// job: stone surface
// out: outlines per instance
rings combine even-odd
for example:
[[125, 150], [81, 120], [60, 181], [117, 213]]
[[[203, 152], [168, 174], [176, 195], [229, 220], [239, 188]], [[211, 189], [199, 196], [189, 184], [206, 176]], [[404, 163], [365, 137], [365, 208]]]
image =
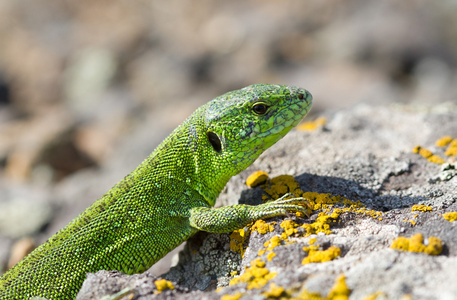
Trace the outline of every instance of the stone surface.
[[[299, 183], [302, 190], [343, 196], [351, 201], [359, 201], [369, 209], [380, 212], [381, 219], [353, 211], [343, 213], [331, 227], [333, 233], [326, 235], [322, 233], [306, 237], [301, 234], [289, 237], [293, 244], [284, 244], [274, 248], [276, 256], [269, 262], [266, 254], [259, 256], [258, 252], [271, 237], [280, 235], [284, 231], [277, 224], [274, 231], [266, 234], [251, 233], [248, 246], [241, 263], [236, 265], [240, 255], [229, 249], [230, 239], [229, 235], [202, 234], [190, 239], [180, 256], [179, 264], [163, 276], [186, 290], [173, 292], [174, 299], [188, 299], [194, 293], [204, 299], [219, 299], [222, 295], [240, 292], [245, 296], [240, 299], [249, 299], [269, 290], [269, 284], [262, 288], [246, 290], [246, 284], [227, 286], [231, 278], [229, 272], [245, 269], [254, 260], [259, 258], [265, 262], [267, 270], [278, 273], [271, 281], [296, 296], [299, 290], [305, 288], [309, 291], [327, 295], [339, 274], [345, 274], [347, 286], [351, 289], [350, 299], [361, 299], [379, 293], [390, 299], [398, 299], [409, 294], [414, 299], [451, 299], [457, 294], [455, 269], [457, 265], [457, 222], [449, 222], [442, 217], [443, 213], [457, 210], [457, 176], [445, 182], [437, 180], [436, 176], [440, 171], [440, 166], [428, 161], [418, 154], [411, 153], [414, 146], [421, 145], [444, 157], [444, 149], [434, 146], [434, 141], [445, 135], [457, 134], [457, 108], [443, 113], [417, 113], [393, 105], [381, 107], [362, 105], [327, 115], [328, 122], [324, 127], [308, 132], [295, 130], [264, 154], [247, 170], [232, 178], [219, 200], [228, 204], [258, 202], [262, 192], [259, 187], [250, 189], [243, 182], [253, 170], [268, 171], [272, 176], [291, 173]], [[417, 233], [422, 233], [426, 239], [431, 236], [436, 236], [444, 242], [444, 250], [439, 256], [431, 256], [423, 253], [401, 252], [390, 248], [393, 240], [399, 236], [410, 237]], [[303, 265], [301, 261], [307, 254], [302, 248], [309, 245], [311, 238], [316, 238], [316, 244], [325, 248], [335, 246], [341, 249], [341, 256], [333, 261]], [[424, 204], [433, 207], [432, 212], [411, 211], [414, 204]], [[93, 280], [102, 280], [104, 274], [100, 272], [86, 282], [93, 286]], [[160, 299], [165, 296], [151, 295], [140, 296], [136, 299]], [[309, 219], [300, 222], [312, 223], [317, 217], [318, 210]], [[282, 219], [268, 220], [280, 223]], [[216, 286], [225, 288], [216, 292]], [[456, 157], [446, 157], [450, 162]], [[135, 275], [144, 278], [150, 275]]]

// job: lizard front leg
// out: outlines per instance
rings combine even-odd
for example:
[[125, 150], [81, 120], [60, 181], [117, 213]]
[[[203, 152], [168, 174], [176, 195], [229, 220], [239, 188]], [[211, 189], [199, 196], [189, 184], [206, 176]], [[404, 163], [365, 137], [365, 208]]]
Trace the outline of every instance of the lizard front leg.
[[252, 222], [262, 219], [286, 215], [290, 213], [300, 212], [308, 216], [309, 203], [307, 199], [301, 198], [283, 199], [290, 195], [286, 195], [278, 200], [265, 203], [255, 206], [241, 204], [228, 206], [217, 208], [198, 207], [190, 209], [190, 216], [189, 220], [191, 226], [200, 230], [209, 232], [218, 233], [228, 232], [242, 228]]

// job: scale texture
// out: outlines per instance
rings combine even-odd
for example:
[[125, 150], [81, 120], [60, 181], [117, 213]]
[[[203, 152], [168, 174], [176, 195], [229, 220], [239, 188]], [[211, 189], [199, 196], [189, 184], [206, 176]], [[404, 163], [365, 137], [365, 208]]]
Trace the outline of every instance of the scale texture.
[[306, 199], [281, 199], [256, 206], [240, 205], [213, 208], [217, 197], [229, 179], [251, 165], [260, 154], [280, 139], [303, 119], [311, 108], [312, 96], [306, 90], [291, 86], [258, 84], [227, 93], [200, 107], [162, 142], [145, 161], [75, 219], [0, 278], [0, 299], [28, 299], [34, 295], [50, 299], [74, 299], [82, 285], [87, 273], [102, 270], [118, 270], [128, 274], [143, 272], [176, 247], [200, 230], [211, 232], [229, 232], [243, 227], [256, 219], [284, 215], [288, 212], [308, 212]]

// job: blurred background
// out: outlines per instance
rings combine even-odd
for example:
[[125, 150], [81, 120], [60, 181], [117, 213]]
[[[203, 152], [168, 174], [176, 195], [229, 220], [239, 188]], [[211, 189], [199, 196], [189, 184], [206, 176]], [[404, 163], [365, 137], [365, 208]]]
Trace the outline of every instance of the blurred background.
[[408, 109], [427, 110], [445, 109], [457, 104], [457, 2], [449, 0], [435, 1], [316, 0], [300, 1], [226, 1], [82, 0], [78, 1], [48, 0], [0, 0], [0, 272], [61, 228], [132, 170], [180, 123], [200, 105], [225, 92], [255, 83], [272, 83], [297, 85], [307, 89], [314, 95], [314, 104], [310, 119], [361, 103], [372, 105], [406, 105]]

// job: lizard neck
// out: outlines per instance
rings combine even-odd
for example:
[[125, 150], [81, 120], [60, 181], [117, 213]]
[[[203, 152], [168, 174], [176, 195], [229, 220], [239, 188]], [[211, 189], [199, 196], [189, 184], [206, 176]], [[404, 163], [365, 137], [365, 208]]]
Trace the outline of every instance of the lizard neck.
[[182, 182], [193, 189], [199, 192], [210, 206], [214, 206], [216, 199], [228, 181], [234, 174], [228, 172], [224, 165], [219, 164], [213, 157], [215, 153], [207, 139], [205, 129], [195, 118], [189, 119], [174, 130], [172, 134], [161, 143], [157, 148], [143, 163], [141, 168], [145, 172], [157, 172], [158, 176], [165, 176]]

